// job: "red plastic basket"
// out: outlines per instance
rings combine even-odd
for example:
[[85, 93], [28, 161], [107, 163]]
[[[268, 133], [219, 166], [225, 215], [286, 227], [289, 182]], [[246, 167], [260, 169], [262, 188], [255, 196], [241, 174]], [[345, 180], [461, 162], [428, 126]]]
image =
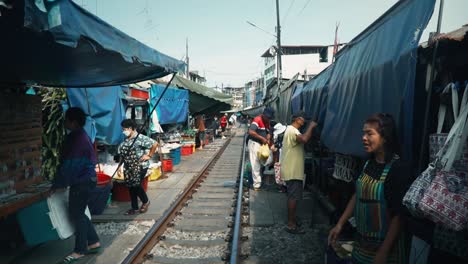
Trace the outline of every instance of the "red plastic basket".
[[184, 145], [183, 147], [182, 145], [181, 151], [181, 155], [183, 156], [187, 156], [192, 154], [192, 146], [190, 145]]
[[[114, 181], [112, 192], [112, 199], [116, 201], [125, 202], [131, 201], [131, 199], [127, 185], [123, 182], [116, 182]], [[147, 191], [148, 185], [148, 177], [145, 177], [142, 182], [142, 185], [145, 192]]]
[[102, 172], [97, 172], [97, 185], [100, 186], [104, 186], [111, 182], [111, 176], [108, 175]]
[[162, 163], [163, 171], [166, 172], [171, 172], [173, 168], [173, 163], [172, 159], [165, 159], [167, 160], [163, 160]]

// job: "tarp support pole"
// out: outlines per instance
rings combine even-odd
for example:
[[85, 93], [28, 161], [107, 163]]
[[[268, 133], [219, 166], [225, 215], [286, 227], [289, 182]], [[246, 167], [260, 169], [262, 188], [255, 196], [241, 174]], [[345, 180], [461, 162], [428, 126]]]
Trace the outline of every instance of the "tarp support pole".
[[[434, 47], [430, 70], [430, 78], [428, 86], [425, 111], [423, 131], [422, 139], [421, 144], [420, 153], [417, 172], [419, 173], [422, 171], [423, 163], [425, 152], [425, 147], [426, 139], [428, 132], [428, 122], [430, 109], [434, 78], [435, 78], [435, 65], [439, 43], [436, 39]], [[433, 38], [440, 34], [440, 33], [444, 3], [444, 0], [440, 0], [439, 12], [438, 17], [437, 30], [435, 35]]]
[[[163, 91], [153, 107], [150, 112], [149, 115], [150, 116], [152, 115], [158, 105], [160, 101], [163, 97], [168, 88], [172, 82], [177, 73], [173, 73], [173, 75], [170, 80], [166, 85]], [[111, 178], [114, 178], [115, 175], [120, 168], [124, 160], [120, 159], [119, 164], [116, 170], [113, 174]], [[137, 128], [137, 134], [131, 144], [130, 148], [132, 148], [137, 139], [140, 134], [139, 130]], [[149, 120], [149, 118], [146, 118], [143, 127], [147, 127], [146, 126]]]

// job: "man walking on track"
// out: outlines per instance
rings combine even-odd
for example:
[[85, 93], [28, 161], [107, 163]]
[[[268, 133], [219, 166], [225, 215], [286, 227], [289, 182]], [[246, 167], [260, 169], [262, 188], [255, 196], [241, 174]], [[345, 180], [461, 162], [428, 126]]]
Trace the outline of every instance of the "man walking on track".
[[266, 107], [261, 115], [254, 118], [249, 128], [249, 137], [248, 146], [250, 162], [252, 167], [252, 171], [253, 183], [254, 190], [259, 190], [261, 186], [262, 181], [261, 176], [261, 164], [257, 154], [259, 149], [261, 145], [270, 143], [271, 133], [270, 122], [274, 117], [274, 111], [271, 107]]

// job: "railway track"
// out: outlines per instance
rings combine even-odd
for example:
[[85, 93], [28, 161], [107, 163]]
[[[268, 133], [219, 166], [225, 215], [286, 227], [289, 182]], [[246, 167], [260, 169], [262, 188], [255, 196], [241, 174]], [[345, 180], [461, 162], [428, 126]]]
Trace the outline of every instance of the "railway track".
[[241, 250], [237, 250], [241, 234], [243, 190], [239, 191], [239, 181], [243, 166], [244, 144], [243, 130], [237, 135], [230, 138], [213, 159], [209, 162], [185, 191], [170, 207], [126, 258], [123, 263], [216, 263], [237, 262]]

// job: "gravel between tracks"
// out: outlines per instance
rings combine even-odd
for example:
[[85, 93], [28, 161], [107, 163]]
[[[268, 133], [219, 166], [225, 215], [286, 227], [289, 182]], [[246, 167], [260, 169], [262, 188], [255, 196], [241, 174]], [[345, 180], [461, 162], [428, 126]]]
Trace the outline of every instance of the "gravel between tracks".
[[325, 240], [328, 230], [328, 226], [324, 225], [314, 225], [312, 228], [308, 222], [304, 222], [302, 225], [306, 233], [301, 235], [299, 234], [289, 234], [284, 229], [285, 225], [276, 225], [269, 227], [245, 227], [243, 230], [243, 236], [248, 235], [249, 239], [243, 243], [242, 250], [243, 254], [250, 255], [243, 263], [282, 263], [286, 264], [297, 263], [324, 263]]
[[120, 222], [116, 222], [102, 223], [94, 224], [96, 231], [99, 235], [110, 235], [115, 236], [121, 234], [128, 235], [126, 234], [133, 235], [145, 235], [154, 224], [156, 222], [153, 220], [149, 221], [138, 221]]

